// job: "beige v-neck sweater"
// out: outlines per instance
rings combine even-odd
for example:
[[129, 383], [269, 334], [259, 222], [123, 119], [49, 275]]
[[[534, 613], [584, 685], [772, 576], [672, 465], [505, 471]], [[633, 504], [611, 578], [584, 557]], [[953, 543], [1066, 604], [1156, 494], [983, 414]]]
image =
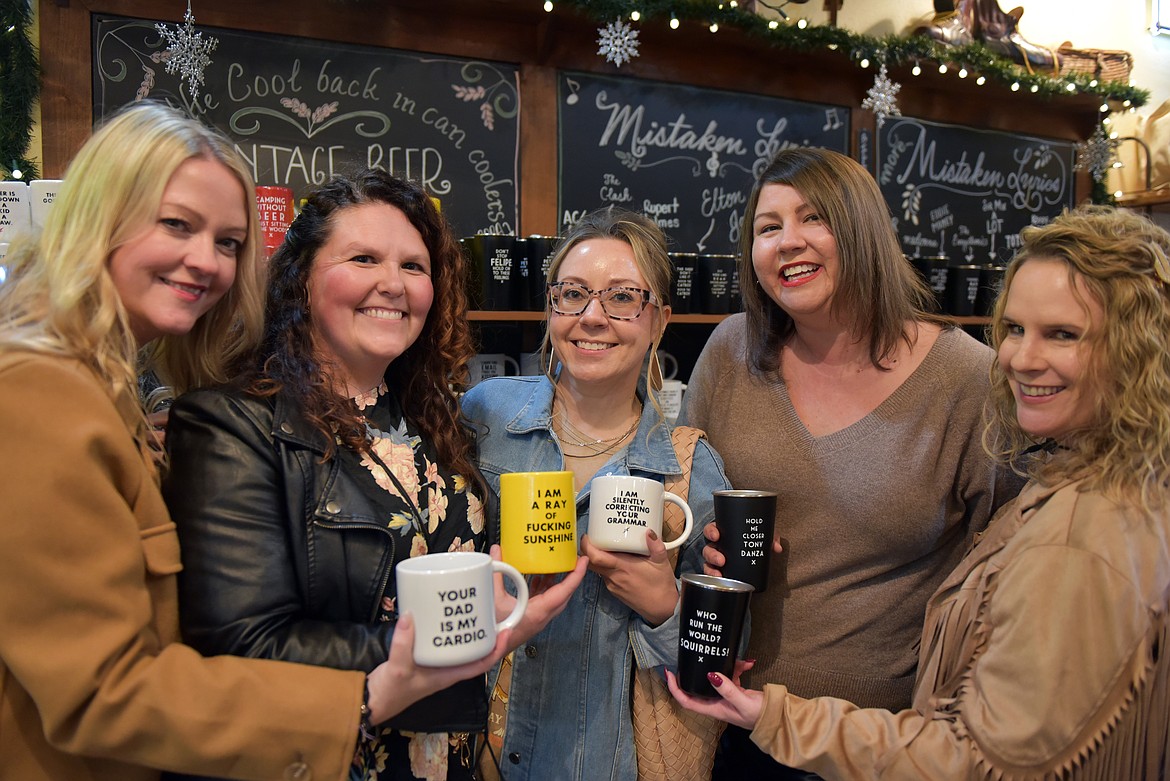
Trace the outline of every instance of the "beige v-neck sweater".
[[720, 323], [708, 341], [692, 375], [685, 398], [685, 421], [706, 431], [734, 487], [778, 492], [777, 532], [786, 550], [772, 562], [768, 590], [752, 597], [749, 657], [758, 661], [743, 681], [752, 689], [778, 682], [800, 697], [834, 696], [868, 707], [900, 709], [909, 707], [926, 602], [1000, 506], [1017, 494], [1023, 480], [991, 463], [981, 449], [982, 409], [988, 390], [992, 350], [957, 329], [943, 332], [922, 363], [893, 394], [862, 420], [829, 436], [813, 437], [804, 427], [777, 372], [757, 377], [746, 367], [745, 315], [736, 315]]

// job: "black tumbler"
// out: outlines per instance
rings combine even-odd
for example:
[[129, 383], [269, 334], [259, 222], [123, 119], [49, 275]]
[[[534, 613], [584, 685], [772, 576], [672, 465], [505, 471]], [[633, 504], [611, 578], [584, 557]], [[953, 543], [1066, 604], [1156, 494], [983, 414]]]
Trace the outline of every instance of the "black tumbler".
[[909, 258], [916, 269], [933, 292], [940, 311], [945, 311], [945, 296], [948, 274], [948, 258], [944, 255], [916, 257]]
[[470, 255], [471, 275], [474, 280], [472, 294], [473, 303], [480, 309], [497, 311], [515, 309], [520, 296], [520, 264], [517, 257], [517, 243], [513, 235], [479, 234], [464, 241]]
[[669, 253], [672, 264], [671, 295], [671, 303], [673, 314], [689, 314], [696, 310], [694, 304], [698, 257], [697, 253]]
[[997, 298], [1000, 292], [1006, 270], [1004, 266], [985, 266], [980, 271], [979, 290], [975, 304], [975, 314], [982, 317], [989, 317], [992, 313]]
[[682, 690], [695, 696], [714, 697], [719, 696], [707, 677], [708, 672], [717, 672], [730, 679], [734, 671], [734, 665], [753, 587], [740, 581], [697, 574], [683, 574], [682, 579], [679, 623], [678, 682]]
[[947, 279], [945, 293], [944, 312], [950, 315], [964, 317], [973, 315], [979, 286], [980, 272], [979, 265], [950, 265], [947, 270]]
[[526, 248], [529, 274], [528, 281], [528, 305], [524, 308], [534, 311], [543, 311], [545, 307], [545, 300], [548, 268], [562, 239], [558, 237], [532, 235], [526, 239]]
[[734, 255], [698, 255], [697, 292], [698, 309], [693, 311], [708, 314], [728, 314], [731, 310], [731, 291], [736, 259]]
[[748, 583], [759, 593], [766, 590], [772, 550], [777, 501], [777, 493], [757, 490], [721, 490], [713, 492], [715, 521], [720, 536], [719, 548], [727, 560], [721, 570], [723, 576]]

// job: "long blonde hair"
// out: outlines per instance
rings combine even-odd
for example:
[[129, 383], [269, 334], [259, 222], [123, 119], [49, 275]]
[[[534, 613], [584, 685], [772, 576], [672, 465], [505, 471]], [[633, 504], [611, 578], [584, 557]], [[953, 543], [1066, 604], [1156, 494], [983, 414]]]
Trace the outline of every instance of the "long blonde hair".
[[[0, 349], [18, 349], [71, 357], [84, 362], [106, 383], [131, 432], [141, 433], [144, 423], [137, 411], [137, 372], [149, 367], [179, 391], [201, 384], [227, 381], [235, 361], [257, 342], [261, 324], [261, 284], [259, 278], [259, 234], [252, 178], [243, 160], [224, 136], [162, 104], [142, 103], [120, 111], [85, 143], [70, 165], [41, 231], [17, 236], [5, 260], [9, 268], [9, 280], [0, 287]], [[238, 257], [235, 281], [228, 293], [184, 335], [162, 337], [146, 347], [143, 364], [122, 303], [108, 270], [111, 253], [144, 232], [155, 222], [163, 193], [173, 173], [184, 162], [197, 156], [217, 160], [234, 173], [243, 186], [248, 206], [248, 232]]]
[[[1086, 488], [1099, 490], [1116, 499], [1137, 503], [1149, 512], [1165, 504], [1170, 493], [1170, 354], [1170, 234], [1141, 216], [1104, 207], [1088, 206], [1063, 214], [1047, 226], [1027, 228], [1022, 233], [1022, 247], [1005, 274], [1004, 293], [997, 302], [990, 331], [992, 344], [997, 350], [1006, 337], [1007, 327], [1003, 319], [1007, 294], [1020, 267], [1033, 258], [1057, 259], [1067, 264], [1070, 280], [1080, 282], [1086, 292], [1102, 306], [1103, 318], [1085, 336], [1090, 346], [1085, 385], [1096, 390], [1092, 402], [1097, 413], [1092, 425], [1060, 445], [1059, 457], [1033, 463], [1032, 475], [1048, 485], [1067, 478], [1084, 478]], [[997, 365], [993, 367], [988, 426], [983, 440], [988, 451], [1012, 464], [1035, 443], [1017, 424], [1015, 400], [1006, 375]]]

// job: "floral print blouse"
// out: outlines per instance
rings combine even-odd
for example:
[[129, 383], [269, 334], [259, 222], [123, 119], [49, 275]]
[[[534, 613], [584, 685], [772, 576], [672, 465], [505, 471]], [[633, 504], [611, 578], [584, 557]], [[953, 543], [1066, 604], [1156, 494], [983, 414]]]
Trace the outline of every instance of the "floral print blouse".
[[[481, 500], [468, 489], [468, 480], [441, 467], [433, 448], [403, 416], [399, 404], [384, 384], [353, 399], [364, 415], [372, 440], [371, 453], [341, 452], [345, 468], [371, 476], [363, 484], [370, 499], [385, 512], [387, 527], [398, 534], [401, 544], [395, 544], [393, 563], [432, 552], [484, 550], [485, 546], [484, 517]], [[411, 733], [383, 727], [375, 729], [373, 735], [363, 736], [348, 781], [363, 781], [473, 779], [470, 737], [464, 733]], [[378, 620], [391, 621], [397, 619], [395, 581], [391, 572], [383, 593]]]

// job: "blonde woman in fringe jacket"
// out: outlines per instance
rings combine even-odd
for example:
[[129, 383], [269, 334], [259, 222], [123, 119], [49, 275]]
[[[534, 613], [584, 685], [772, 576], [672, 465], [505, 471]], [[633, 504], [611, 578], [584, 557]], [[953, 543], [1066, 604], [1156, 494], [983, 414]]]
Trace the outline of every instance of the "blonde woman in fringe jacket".
[[863, 708], [835, 698], [800, 699], [778, 684], [753, 692], [717, 675], [712, 679], [722, 698], [703, 702], [671, 689], [686, 706], [752, 730], [751, 739], [780, 762], [816, 772], [826, 779], [1080, 779], [1137, 781], [1170, 778], [1170, 662], [1167, 614], [1170, 597], [1170, 351], [1170, 235], [1138, 216], [1091, 206], [1062, 216], [1046, 227], [1025, 229], [1022, 250], [1009, 269], [993, 320], [992, 337], [998, 352], [985, 445], [1005, 460], [1014, 461], [1037, 443], [1045, 445], [1030, 471], [1031, 482], [998, 516], [928, 603], [913, 708], [899, 713]]

